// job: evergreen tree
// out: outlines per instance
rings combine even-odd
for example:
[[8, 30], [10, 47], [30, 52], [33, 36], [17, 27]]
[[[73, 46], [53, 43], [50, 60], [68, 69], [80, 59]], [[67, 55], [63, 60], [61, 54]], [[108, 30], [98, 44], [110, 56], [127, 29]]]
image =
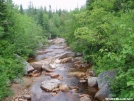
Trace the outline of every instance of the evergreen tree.
[[20, 6], [20, 13], [23, 14], [24, 14], [24, 12], [22, 4]]

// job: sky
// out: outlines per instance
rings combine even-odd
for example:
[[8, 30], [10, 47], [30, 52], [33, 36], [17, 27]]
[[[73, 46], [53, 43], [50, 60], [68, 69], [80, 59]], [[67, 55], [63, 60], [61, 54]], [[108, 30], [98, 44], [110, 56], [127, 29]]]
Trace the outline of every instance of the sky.
[[79, 8], [84, 5], [85, 5], [86, 1], [86, 0], [12, 0], [14, 3], [15, 4], [19, 5], [22, 4], [24, 10], [25, 9], [28, 7], [30, 1], [34, 4], [33, 5], [37, 7], [37, 8], [41, 6], [43, 7], [46, 6], [48, 10], [50, 4], [51, 6], [51, 7], [54, 11], [57, 7], [57, 9], [61, 9], [72, 10], [76, 8], [76, 7], [80, 7]]

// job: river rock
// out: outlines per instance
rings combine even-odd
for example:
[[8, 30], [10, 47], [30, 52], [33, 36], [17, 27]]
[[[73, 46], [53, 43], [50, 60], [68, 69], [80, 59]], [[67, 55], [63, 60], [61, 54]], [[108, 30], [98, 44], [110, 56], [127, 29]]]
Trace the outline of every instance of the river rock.
[[68, 85], [64, 84], [66, 85], [60, 85], [59, 89], [63, 92], [68, 92], [69, 90], [69, 89]]
[[88, 77], [88, 86], [92, 87], [97, 86], [97, 77]]
[[48, 64], [43, 64], [42, 66], [42, 70], [44, 70], [48, 72], [52, 72], [53, 70], [53, 68]]
[[61, 59], [69, 57], [75, 57], [75, 52], [67, 52], [65, 53], [64, 53], [60, 55], [57, 56], [57, 58]]
[[31, 66], [36, 70], [41, 71], [42, 69], [42, 63], [31, 63]]
[[24, 67], [24, 75], [29, 75], [27, 74], [35, 69], [23, 58], [16, 54], [14, 54], [17, 59], [21, 61], [20, 62], [24, 65], [23, 69]]
[[98, 87], [99, 89], [105, 85], [105, 84], [109, 84], [111, 80], [115, 78], [117, 73], [117, 70], [112, 70], [114, 71], [107, 71], [99, 74], [98, 78], [97, 79]]
[[85, 96], [83, 97], [82, 98], [81, 96], [80, 101], [91, 101], [91, 99], [89, 97]]
[[53, 89], [58, 87], [61, 83], [58, 79], [52, 79], [50, 80], [46, 80], [42, 82], [40, 87], [44, 90], [47, 91], [52, 91]]
[[50, 78], [58, 78], [59, 76], [59, 74], [55, 73], [46, 73], [44, 74], [52, 77]]
[[105, 98], [112, 98], [112, 94], [110, 92], [110, 86], [107, 84], [105, 84], [95, 95], [95, 97], [99, 99], [100, 100], [105, 100]]
[[73, 62], [80, 61], [81, 64], [83, 61], [83, 57], [77, 57], [73, 60], [75, 61]]
[[27, 94], [26, 93], [23, 97], [27, 99], [27, 100], [31, 100], [31, 95]]

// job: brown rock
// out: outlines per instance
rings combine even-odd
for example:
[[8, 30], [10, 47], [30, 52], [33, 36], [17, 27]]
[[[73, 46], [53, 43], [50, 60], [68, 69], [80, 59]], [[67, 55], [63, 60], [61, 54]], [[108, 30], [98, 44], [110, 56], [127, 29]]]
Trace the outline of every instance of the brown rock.
[[85, 96], [83, 97], [82, 98], [81, 96], [80, 101], [91, 101], [91, 99], [89, 97]]
[[51, 91], [56, 92], [60, 90], [61, 89], [57, 88], [55, 88]]
[[62, 80], [63, 78], [64, 77], [60, 76], [59, 75], [58, 80]]
[[59, 77], [59, 74], [55, 73], [45, 73], [45, 75], [50, 76], [52, 77], [50, 78], [55, 78]]
[[28, 100], [31, 100], [31, 95], [27, 94], [25, 94], [24, 97], [25, 98]]
[[68, 92], [69, 90], [69, 89], [68, 85], [64, 84], [66, 85], [60, 85], [59, 89], [63, 92]]

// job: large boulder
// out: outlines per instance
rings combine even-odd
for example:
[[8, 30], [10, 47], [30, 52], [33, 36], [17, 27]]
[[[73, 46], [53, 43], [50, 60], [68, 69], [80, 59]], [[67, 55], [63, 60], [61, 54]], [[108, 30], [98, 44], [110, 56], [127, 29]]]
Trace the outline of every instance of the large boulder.
[[50, 80], [46, 80], [42, 82], [40, 87], [44, 90], [47, 91], [51, 91], [55, 88], [59, 87], [60, 83], [61, 84], [60, 80], [56, 79], [52, 79]]
[[24, 75], [29, 75], [27, 74], [35, 69], [24, 59], [18, 55], [16, 54], [14, 54], [17, 59], [21, 61], [20, 62], [24, 65]]
[[53, 70], [53, 68], [49, 65], [51, 64], [43, 64], [42, 66], [42, 70], [44, 70], [48, 72], [52, 72]]
[[24, 69], [25, 71], [24, 75], [28, 75], [30, 73], [28, 72], [34, 71], [34, 69], [30, 64], [26, 64], [28, 65], [25, 65]]
[[118, 71], [117, 70], [113, 70], [111, 71], [107, 71], [99, 74], [98, 78], [97, 79], [98, 87], [99, 89], [105, 85], [105, 84], [109, 84], [111, 80], [113, 80], [115, 78]]
[[117, 73], [118, 73], [118, 70], [113, 70], [111, 71], [107, 71], [99, 74], [98, 78], [97, 79], [98, 86], [99, 90], [96, 94], [95, 97], [101, 100], [104, 100], [106, 98], [112, 97], [112, 94], [110, 90], [110, 85], [111, 81], [115, 78]]
[[112, 95], [110, 91], [110, 87], [109, 84], [105, 84], [95, 95], [95, 97], [99, 99], [100, 100], [104, 100], [106, 98], [112, 98]]
[[97, 86], [97, 77], [88, 77], [88, 86], [92, 87]]
[[31, 63], [31, 66], [36, 70], [41, 71], [42, 69], [42, 63], [41, 63], [33, 62], [35, 63]]

